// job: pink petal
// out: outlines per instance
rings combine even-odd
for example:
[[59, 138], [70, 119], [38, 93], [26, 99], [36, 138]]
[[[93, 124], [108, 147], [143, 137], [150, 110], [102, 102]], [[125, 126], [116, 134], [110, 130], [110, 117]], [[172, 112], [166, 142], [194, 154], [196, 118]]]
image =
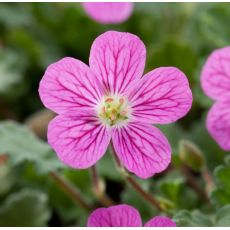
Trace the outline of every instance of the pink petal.
[[80, 169], [87, 168], [95, 164], [104, 154], [109, 144], [111, 137], [109, 130], [105, 126], [99, 125], [97, 119], [90, 115], [83, 115], [80, 117], [69, 116], [59, 115], [51, 121], [48, 127], [48, 142], [56, 152], [60, 160], [71, 167]]
[[107, 89], [108, 93], [123, 93], [131, 84], [140, 79], [143, 73], [145, 64], [146, 52], [145, 47], [142, 41], [136, 36], [129, 33], [125, 33], [112, 31], [109, 31], [99, 36], [94, 42], [91, 49], [89, 64], [90, 62], [90, 67], [102, 83], [105, 89]]
[[162, 216], [157, 216], [148, 221], [145, 225], [145, 227], [176, 227], [176, 225], [170, 218]]
[[142, 223], [141, 222], [141, 218], [138, 211], [134, 208], [132, 206], [126, 205], [115, 205], [117, 206], [112, 206], [108, 208], [101, 208], [97, 209], [89, 216], [87, 226], [90, 227], [141, 227]]
[[223, 150], [229, 151], [230, 149], [230, 100], [226, 101], [227, 100], [224, 101], [216, 102], [210, 110], [208, 114], [206, 125], [208, 130], [211, 135], [216, 141], [220, 146]]
[[113, 144], [117, 155], [120, 160], [125, 167], [131, 172], [132, 172], [141, 178], [148, 178], [152, 176], [156, 173], [159, 173], [167, 168], [171, 160], [171, 150], [170, 145], [167, 140], [165, 136], [156, 128], [148, 124], [138, 123], [134, 123], [130, 122], [127, 126], [120, 128], [115, 129], [112, 135]]
[[91, 18], [100, 23], [105, 24], [116, 24], [121, 23], [127, 20], [130, 16], [133, 10], [133, 3], [129, 2], [86, 2], [82, 4], [86, 12]]
[[137, 120], [149, 123], [161, 124], [165, 124], [173, 122], [181, 118], [187, 114], [191, 107], [192, 103], [192, 95], [187, 78], [180, 70], [174, 67], [162, 67], [154, 70], [145, 75], [131, 93], [129, 97], [130, 102], [133, 110], [132, 114]]
[[214, 99], [220, 99], [228, 94], [230, 95], [230, 46], [224, 48], [215, 50], [209, 57], [204, 66], [201, 75], [201, 84], [204, 91], [208, 96]]
[[92, 108], [97, 102], [101, 98], [100, 86], [96, 83], [96, 79], [87, 65], [73, 58], [66, 57], [55, 63], [50, 65], [47, 69], [40, 83], [39, 90], [40, 97], [45, 106], [55, 112], [60, 114], [72, 111], [75, 112], [84, 109]]

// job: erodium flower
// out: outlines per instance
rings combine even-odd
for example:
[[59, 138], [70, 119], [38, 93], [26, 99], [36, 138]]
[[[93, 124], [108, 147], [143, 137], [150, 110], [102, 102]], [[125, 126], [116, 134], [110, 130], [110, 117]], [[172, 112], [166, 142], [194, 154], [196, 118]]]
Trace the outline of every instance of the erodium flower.
[[86, 3], [82, 3], [82, 5], [86, 13], [94, 20], [100, 23], [105, 24], [116, 24], [121, 23], [127, 20], [130, 16], [133, 10], [133, 3], [129, 2], [84, 2]]
[[206, 125], [208, 130], [211, 135], [221, 147], [223, 149], [227, 151], [230, 150], [230, 47], [226, 47], [221, 49], [216, 50], [210, 55], [203, 68], [201, 75], [201, 81], [202, 87], [205, 93], [215, 101], [215, 103], [210, 110], [207, 117]]
[[141, 79], [145, 67], [146, 51], [143, 42], [134, 34], [110, 31], [99, 36], [92, 44], [89, 61], [89, 67], [80, 61], [73, 58], [67, 57], [49, 66], [46, 71], [40, 83], [39, 91], [41, 99], [45, 106], [59, 115], [50, 122], [48, 129], [48, 141], [62, 161], [73, 168], [83, 169], [94, 165], [105, 153], [111, 139], [118, 158], [127, 169], [142, 178], [147, 178], [166, 169], [171, 160], [171, 148], [166, 138], [158, 128], [152, 126], [151, 124], [165, 124], [173, 122], [184, 116], [189, 111], [192, 101], [192, 96], [186, 76], [179, 69], [172, 67], [166, 67], [158, 68], [148, 73]]
[[[142, 221], [139, 213], [136, 209], [131, 206], [123, 204], [121, 205], [112, 206], [108, 208], [99, 208], [92, 212], [88, 219], [87, 226], [90, 227], [141, 227], [142, 225]], [[147, 227], [176, 227], [176, 225], [170, 218], [163, 216], [156, 216], [147, 222], [144, 226]]]

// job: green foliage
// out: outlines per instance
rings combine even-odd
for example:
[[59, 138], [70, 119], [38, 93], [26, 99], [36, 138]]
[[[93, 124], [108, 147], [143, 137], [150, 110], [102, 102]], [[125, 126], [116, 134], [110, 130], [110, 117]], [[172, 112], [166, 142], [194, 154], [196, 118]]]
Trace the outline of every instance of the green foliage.
[[33, 227], [38, 227], [45, 226], [50, 217], [50, 212], [47, 201], [49, 200], [46, 194], [39, 191], [25, 189], [18, 192], [11, 194], [5, 201], [0, 208], [0, 226], [9, 227], [24, 227], [28, 226]]
[[220, 227], [229, 227], [230, 225], [230, 205], [227, 205], [223, 207], [217, 212], [215, 226]]
[[[23, 77], [25, 64], [23, 59], [15, 52], [11, 50], [7, 49], [0, 48], [0, 95], [5, 97], [14, 98], [20, 96], [21, 92], [22, 94], [24, 89], [25, 88], [23, 84]], [[12, 92], [13, 90], [15, 93], [13, 95]], [[15, 89], [17, 89], [16, 92]]]
[[[40, 139], [23, 123], [30, 117], [44, 108], [38, 96], [38, 84], [47, 66], [65, 56], [71, 56], [88, 63], [90, 48], [93, 41], [100, 34], [108, 30], [116, 30], [134, 33], [142, 39], [146, 46], [147, 55], [145, 72], [161, 66], [176, 66], [186, 73], [193, 92], [193, 107], [187, 116], [176, 123], [158, 126], [170, 141], [173, 150], [172, 161], [169, 170], [155, 176], [148, 180], [138, 180], [142, 187], [156, 198], [166, 209], [163, 215], [172, 214], [178, 226], [229, 226], [230, 200], [230, 158], [223, 159], [227, 154], [219, 147], [208, 133], [205, 125], [207, 113], [213, 102], [209, 97], [205, 96], [200, 86], [200, 75], [203, 64], [212, 50], [230, 44], [230, 30], [228, 24], [230, 20], [230, 3], [136, 3], [132, 16], [124, 23], [117, 25], [102, 25], [90, 19], [85, 13], [79, 3], [69, 3], [0, 3], [0, 180], [0, 226], [85, 226], [89, 214], [74, 202], [50, 177], [50, 172], [58, 171], [62, 176], [80, 190], [85, 200], [94, 208], [102, 206], [93, 193], [89, 170], [74, 170], [63, 165], [45, 140]], [[216, 184], [215, 190], [210, 194], [211, 200], [211, 208], [198, 196], [187, 182], [180, 168], [184, 163], [179, 154], [179, 142], [185, 139], [195, 144], [203, 154], [205, 162], [213, 174]], [[99, 173], [106, 185], [106, 193], [118, 203], [127, 203], [137, 208], [140, 212], [144, 223], [151, 218], [159, 213], [135, 191], [127, 184], [117, 170], [109, 150], [102, 159], [98, 162], [97, 167]], [[193, 175], [199, 185], [205, 186], [201, 173], [198, 169]], [[1, 160], [6, 153], [9, 159], [5, 162]], [[46, 134], [41, 125], [42, 138]], [[196, 158], [192, 165], [198, 166]], [[14, 118], [17, 122], [9, 121]], [[192, 160], [188, 157], [187, 162]], [[196, 169], [202, 167], [192, 167]]]
[[206, 215], [202, 213], [198, 210], [197, 210], [190, 212], [186, 210], [181, 210], [183, 211], [180, 211], [175, 215], [173, 219], [174, 219], [178, 227], [182, 227], [180, 226], [187, 227], [209, 227], [213, 226], [213, 224], [207, 215]]
[[12, 186], [14, 182], [14, 178], [13, 176], [11, 167], [8, 166], [10, 165], [2, 164], [4, 165], [0, 165], [0, 195], [3, 195], [9, 191]]
[[229, 182], [230, 174], [230, 164], [229, 157], [227, 157], [225, 161], [225, 165], [221, 165], [216, 168], [214, 173], [217, 186], [217, 188], [211, 193], [212, 199], [217, 206], [221, 206], [225, 205], [230, 204], [230, 180]]
[[49, 172], [57, 169], [64, 166], [60, 163], [57, 159], [54, 152], [50, 150], [50, 146], [46, 142], [39, 140], [29, 128], [23, 125], [21, 125], [15, 122], [8, 121], [0, 122], [0, 152], [9, 155], [9, 159], [12, 165], [14, 166], [26, 161], [29, 161], [34, 163], [37, 170], [41, 174]]

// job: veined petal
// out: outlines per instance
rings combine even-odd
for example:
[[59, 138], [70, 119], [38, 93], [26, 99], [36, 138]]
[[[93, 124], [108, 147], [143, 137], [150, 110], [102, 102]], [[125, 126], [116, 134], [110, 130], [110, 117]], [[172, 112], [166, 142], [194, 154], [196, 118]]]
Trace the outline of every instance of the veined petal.
[[148, 221], [145, 225], [145, 227], [176, 227], [176, 225], [170, 218], [162, 216], [157, 216]]
[[126, 205], [118, 205], [107, 208], [101, 208], [97, 209], [89, 216], [87, 226], [90, 227], [141, 227], [142, 223], [141, 222], [141, 218], [138, 211], [134, 208], [132, 206]]
[[230, 100], [226, 101], [222, 101], [216, 102], [210, 110], [207, 118], [206, 125], [208, 130], [211, 135], [220, 146], [223, 150], [229, 151], [230, 149]]
[[132, 12], [133, 8], [133, 3], [129, 2], [84, 2], [82, 4], [86, 12], [91, 18], [100, 23], [105, 24], [116, 24], [121, 23], [126, 20], [128, 19]]
[[87, 168], [95, 164], [105, 153], [110, 141], [111, 137], [109, 129], [102, 125], [98, 123], [97, 119], [92, 116], [83, 114], [79, 117], [60, 115], [58, 116], [51, 121], [48, 127], [48, 142], [51, 146], [56, 152], [60, 160], [66, 164], [74, 168], [82, 169]]
[[145, 75], [141, 80], [139, 84], [134, 87], [129, 96], [130, 103], [133, 111], [131, 112], [136, 120], [141, 121], [148, 123], [159, 124], [165, 124], [173, 122], [185, 116], [190, 109], [192, 104], [192, 95], [187, 78], [180, 70], [174, 67], [162, 67], [154, 70]]
[[134, 80], [140, 79], [143, 73], [144, 69], [146, 56], [146, 52], [145, 47], [142, 41], [136, 36], [132, 34], [128, 33], [109, 31], [99, 36], [94, 42], [91, 49], [89, 63], [92, 70], [96, 75], [108, 93], [116, 94], [120, 93], [121, 94], [131, 85], [136, 81]]
[[73, 58], [66, 57], [55, 63], [50, 65], [47, 69], [40, 83], [39, 90], [40, 97], [45, 106], [50, 109], [59, 114], [70, 112], [74, 112], [85, 109], [91, 108], [96, 105], [97, 101], [99, 101], [101, 97], [100, 86], [96, 83], [96, 79], [87, 65], [86, 65], [80, 61]]
[[203, 68], [201, 75], [201, 84], [204, 91], [208, 96], [216, 100], [224, 97], [228, 94], [230, 98], [230, 46], [228, 47], [227, 47], [215, 50], [209, 57], [206, 62]]
[[171, 160], [171, 150], [170, 145], [167, 140], [165, 136], [160, 132], [160, 130], [148, 124], [130, 122], [130, 123], [123, 127], [114, 129], [112, 135], [112, 139], [115, 151], [122, 164], [131, 172], [132, 172], [141, 178], [148, 178], [152, 176], [156, 173], [161, 172], [167, 168]]

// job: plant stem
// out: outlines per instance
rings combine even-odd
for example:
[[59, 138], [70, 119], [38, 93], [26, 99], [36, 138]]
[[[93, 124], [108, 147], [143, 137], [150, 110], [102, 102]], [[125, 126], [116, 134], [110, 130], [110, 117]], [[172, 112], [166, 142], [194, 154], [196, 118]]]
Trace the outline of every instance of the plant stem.
[[79, 205], [84, 209], [87, 211], [90, 211], [91, 209], [90, 205], [88, 204], [82, 196], [82, 195], [75, 186], [68, 181], [63, 177], [57, 173], [56, 172], [52, 172], [49, 174], [56, 184], [70, 197], [73, 201]]
[[201, 174], [202, 173], [203, 180], [205, 181], [206, 185], [206, 190], [208, 193], [212, 191], [214, 189], [215, 185], [213, 178], [207, 166], [204, 166], [206, 167], [202, 170]]
[[182, 166], [181, 169], [182, 174], [184, 175], [187, 181], [187, 182], [190, 186], [197, 194], [201, 199], [209, 203], [210, 203], [210, 201], [208, 195], [206, 193], [200, 186], [197, 182], [196, 179], [186, 166]]
[[126, 175], [126, 179], [133, 188], [141, 195], [142, 195], [143, 198], [160, 211], [164, 211], [159, 202], [151, 195], [147, 192], [143, 190], [141, 186], [139, 184], [132, 176], [128, 175], [127, 177]]
[[102, 205], [106, 206], [110, 206], [115, 204], [114, 201], [109, 198], [105, 193], [105, 187], [104, 182], [100, 179], [98, 174], [97, 171], [96, 166], [92, 166], [91, 169], [91, 174], [93, 189], [93, 191], [95, 195], [98, 199]]
[[121, 173], [129, 184], [130, 185], [131, 185], [133, 189], [143, 197], [141, 198], [143, 198], [155, 208], [157, 208], [160, 212], [164, 211], [159, 202], [150, 194], [142, 188], [139, 184], [124, 168], [121, 164], [117, 156], [116, 155], [115, 150], [111, 142], [111, 151], [116, 163], [117, 167], [118, 167], [118, 171], [121, 172]]

